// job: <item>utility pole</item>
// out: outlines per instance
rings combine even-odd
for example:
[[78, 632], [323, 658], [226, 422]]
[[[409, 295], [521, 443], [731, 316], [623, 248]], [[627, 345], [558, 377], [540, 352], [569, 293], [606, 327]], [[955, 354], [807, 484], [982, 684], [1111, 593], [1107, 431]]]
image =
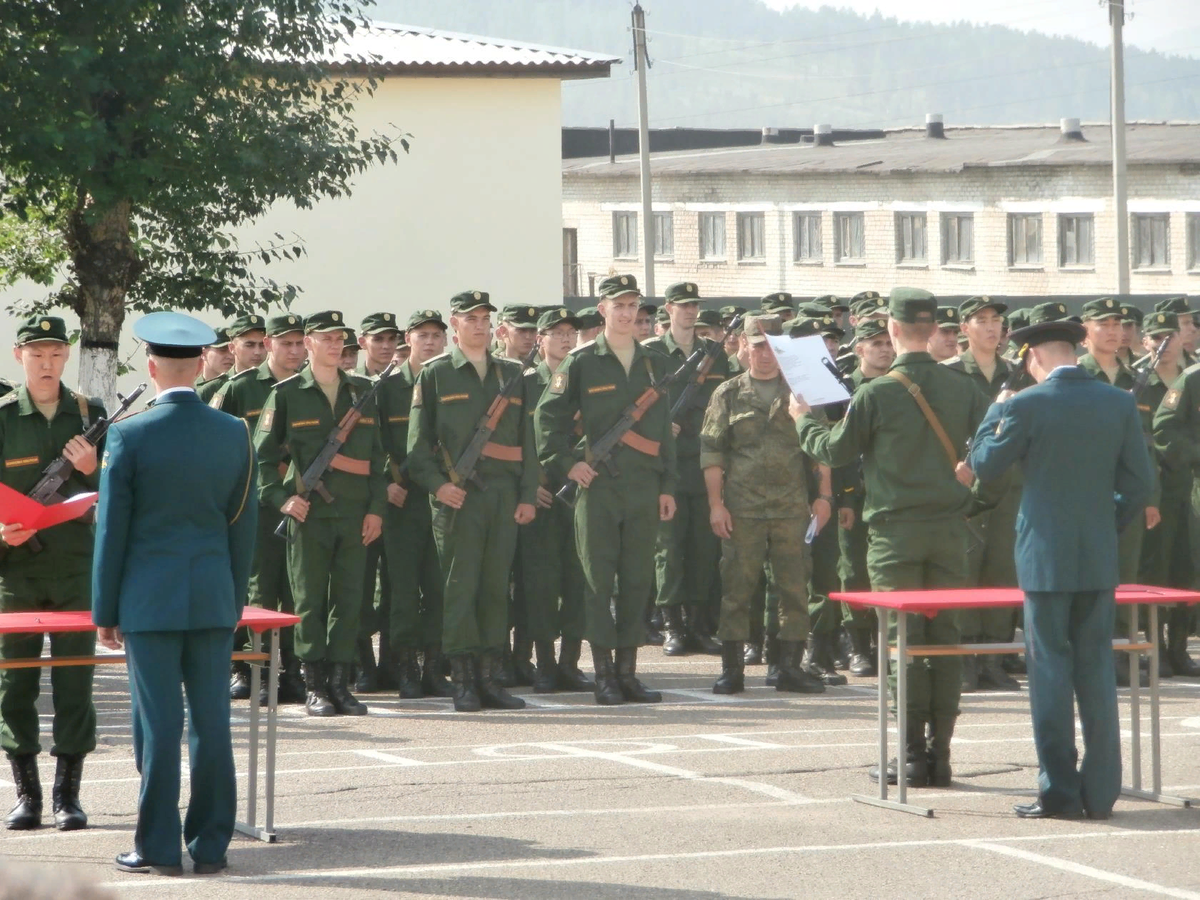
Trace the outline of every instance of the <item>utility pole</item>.
[[1127, 203], [1125, 121], [1123, 54], [1123, 28], [1125, 13], [1125, 0], [1107, 0], [1111, 31], [1111, 122], [1113, 173], [1113, 204], [1116, 223], [1116, 291], [1120, 296], [1130, 292], [1130, 259]]
[[650, 297], [655, 296], [654, 273], [654, 222], [652, 204], [648, 113], [647, 106], [647, 70], [650, 64], [648, 59], [645, 30], [645, 17], [643, 8], [637, 2], [632, 11], [632, 25], [634, 41], [635, 69], [638, 76], [638, 113], [640, 168], [642, 203], [642, 237], [644, 265], [644, 272], [642, 289], [645, 296]]

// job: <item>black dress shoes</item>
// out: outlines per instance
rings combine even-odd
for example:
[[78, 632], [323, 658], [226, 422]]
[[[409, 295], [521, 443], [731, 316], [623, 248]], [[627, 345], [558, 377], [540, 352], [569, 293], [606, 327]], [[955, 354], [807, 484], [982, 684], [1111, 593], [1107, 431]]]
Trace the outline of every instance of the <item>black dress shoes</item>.
[[196, 861], [194, 864], [193, 870], [195, 875], [210, 875], [217, 874], [228, 868], [227, 859], [223, 858], [219, 862], [209, 863]]
[[1045, 808], [1040, 798], [1032, 803], [1025, 805], [1014, 805], [1014, 811], [1019, 818], [1028, 819], [1044, 819], [1048, 818], [1072, 820], [1079, 820], [1086, 817], [1082, 809], [1064, 809], [1058, 810]]
[[183, 876], [183, 868], [180, 864], [166, 866], [153, 864], [144, 859], [137, 850], [133, 850], [118, 855], [115, 859], [117, 869], [124, 872], [145, 874], [150, 873], [165, 876]]

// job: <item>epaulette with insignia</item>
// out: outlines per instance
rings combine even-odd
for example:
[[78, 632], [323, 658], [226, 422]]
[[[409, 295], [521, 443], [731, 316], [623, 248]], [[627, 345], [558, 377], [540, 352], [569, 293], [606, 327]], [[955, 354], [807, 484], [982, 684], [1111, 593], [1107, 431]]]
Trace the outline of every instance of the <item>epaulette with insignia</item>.
[[589, 348], [593, 348], [595, 344], [595, 338], [577, 346], [570, 351], [570, 354], [573, 355]]
[[347, 372], [347, 377], [350, 382], [360, 387], [369, 388], [374, 383], [375, 378]]
[[274, 388], [278, 388], [286, 385], [290, 385], [291, 383], [299, 378], [301, 373], [297, 373], [294, 375], [290, 376], [275, 383]]
[[1200, 370], [1200, 362], [1192, 364], [1183, 370], [1182, 375], [1187, 375], [1195, 372]]
[[18, 393], [14, 390], [0, 397], [0, 408], [10, 405], [18, 400]]
[[961, 357], [955, 356], [940, 362], [941, 365], [954, 370], [962, 372], [965, 372], [964, 365]]
[[257, 366], [252, 368], [243, 370], [228, 378], [227, 383], [241, 379], [244, 380], [247, 378], [258, 374]]
[[424, 365], [427, 366], [435, 362], [438, 362], [448, 358], [451, 356], [449, 349], [426, 361]]

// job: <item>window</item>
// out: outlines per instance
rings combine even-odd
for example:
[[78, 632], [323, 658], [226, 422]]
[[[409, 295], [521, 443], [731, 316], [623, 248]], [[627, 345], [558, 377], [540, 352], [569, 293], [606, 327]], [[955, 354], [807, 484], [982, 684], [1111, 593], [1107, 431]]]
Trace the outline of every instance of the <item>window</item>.
[[1131, 242], [1134, 269], [1163, 269], [1170, 267], [1169, 250], [1169, 216], [1166, 214], [1132, 215]]
[[725, 246], [725, 214], [720, 211], [715, 213], [700, 213], [699, 218], [700, 244], [700, 259], [705, 260], [724, 260], [726, 255]]
[[794, 261], [798, 263], [822, 263], [822, 229], [820, 213], [794, 213]]
[[897, 213], [896, 220], [897, 259], [902, 263], [925, 263], [927, 259], [927, 240], [926, 236], [927, 218], [925, 213]]
[[943, 264], [952, 265], [972, 264], [974, 260], [973, 245], [973, 214], [944, 214], [942, 220]]
[[1061, 267], [1094, 267], [1094, 216], [1091, 214], [1059, 215], [1059, 258]]
[[738, 233], [738, 260], [764, 260], [766, 255], [764, 235], [765, 223], [765, 217], [763, 213], [737, 213]]
[[853, 213], [838, 213], [834, 215], [835, 238], [835, 262], [861, 262], [865, 260], [864, 214], [860, 212]]
[[1009, 266], [1040, 266], [1042, 262], [1042, 214], [1009, 214], [1008, 222]]
[[1188, 270], [1200, 270], [1200, 214], [1187, 214], [1188, 266]]
[[636, 212], [613, 212], [613, 257], [618, 258], [636, 258], [638, 254], [638, 216]]
[[674, 257], [673, 238], [673, 213], [668, 212], [664, 213], [654, 213], [654, 254], [656, 258], [670, 258]]

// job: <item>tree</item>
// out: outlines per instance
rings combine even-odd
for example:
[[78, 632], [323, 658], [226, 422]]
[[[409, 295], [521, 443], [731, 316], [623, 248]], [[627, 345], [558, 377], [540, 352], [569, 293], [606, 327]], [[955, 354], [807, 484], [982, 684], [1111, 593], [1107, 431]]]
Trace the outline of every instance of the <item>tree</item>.
[[0, 0], [0, 282], [26, 276], [45, 284], [66, 275], [65, 286], [32, 306], [67, 306], [80, 317], [80, 386], [87, 393], [112, 397], [117, 369], [116, 347], [127, 310], [214, 308], [226, 315], [275, 302], [288, 303], [296, 289], [257, 274], [254, 265], [303, 253], [302, 241], [277, 235], [278, 243], [248, 251], [237, 246], [232, 230], [283, 201], [305, 209], [321, 198], [348, 194], [354, 176], [374, 164], [396, 161], [395, 142], [409, 148], [402, 135], [359, 135], [352, 117], [354, 100], [371, 95], [376, 85], [364, 57], [333, 68], [335, 45], [368, 24], [362, 8], [374, 0], [104, 0]]

